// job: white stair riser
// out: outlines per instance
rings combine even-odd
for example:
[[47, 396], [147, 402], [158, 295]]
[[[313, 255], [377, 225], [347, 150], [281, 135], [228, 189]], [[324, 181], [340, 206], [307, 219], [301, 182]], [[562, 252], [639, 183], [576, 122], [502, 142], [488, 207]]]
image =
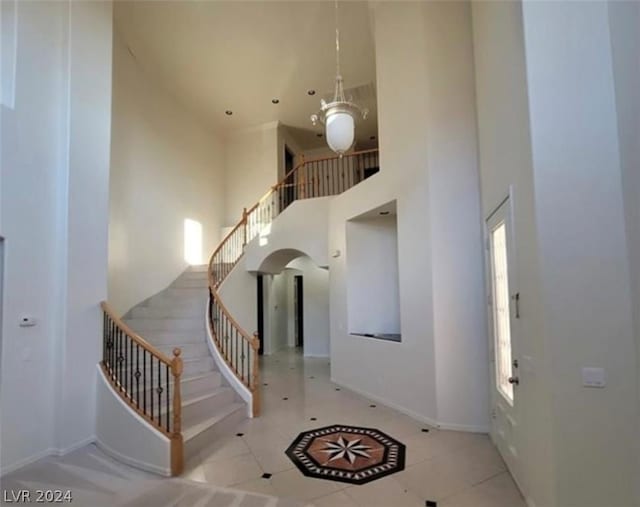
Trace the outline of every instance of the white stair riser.
[[227, 388], [206, 399], [197, 401], [197, 402], [184, 405], [182, 410], [183, 418], [183, 424], [186, 426], [196, 424], [208, 418], [218, 410], [226, 405], [234, 402], [235, 395], [232, 389]]
[[147, 341], [155, 346], [160, 347], [166, 345], [197, 344], [206, 343], [206, 339], [204, 331], [171, 331], [149, 330], [143, 336]]
[[188, 271], [184, 273], [176, 280], [188, 279], [193, 280], [201, 280], [208, 281], [208, 272], [206, 271]]
[[186, 288], [193, 288], [207, 290], [208, 283], [206, 278], [198, 279], [200, 278], [181, 278], [172, 283], [171, 288], [177, 288], [175, 289]]
[[180, 343], [157, 346], [161, 351], [170, 357], [173, 357], [173, 348], [180, 348], [181, 352], [180, 356], [183, 360], [192, 358], [207, 357], [209, 354], [209, 350], [207, 344], [203, 342], [204, 343], [190, 344], [178, 344]]
[[222, 386], [222, 375], [218, 372], [211, 372], [212, 374], [205, 377], [183, 381], [181, 383], [181, 392], [183, 396], [187, 397], [201, 393], [208, 392]]
[[168, 287], [162, 294], [169, 297], [190, 298], [194, 298], [198, 297], [205, 298], [208, 296], [208, 289], [205, 287], [195, 287], [184, 288]]
[[144, 333], [149, 330], [168, 331], [198, 331], [202, 332], [205, 330], [204, 323], [204, 318], [166, 319], [156, 318], [158, 319], [148, 318], [133, 318], [125, 321], [132, 329], [140, 334], [144, 337]]
[[179, 295], [169, 295], [165, 293], [161, 293], [149, 299], [145, 306], [148, 307], [190, 307], [199, 305], [201, 308], [205, 308], [206, 303], [208, 299], [208, 293], [202, 294], [194, 294], [181, 296]]
[[142, 307], [134, 308], [131, 313], [131, 319], [148, 318], [198, 318], [205, 319], [204, 307], [200, 304], [194, 304], [192, 305], [174, 306], [168, 305], [164, 306]]
[[[214, 360], [210, 357], [200, 357], [196, 359], [186, 360], [183, 363], [183, 376], [191, 376], [204, 373], [208, 373], [214, 369]], [[158, 368], [158, 362], [155, 358], [153, 361], [153, 372], [151, 372], [151, 361], [148, 355], [146, 359], [146, 364], [143, 364], [142, 355], [137, 366], [142, 374], [146, 369], [146, 380], [149, 381], [152, 373], [157, 382]], [[161, 362], [160, 369], [162, 378], [164, 383], [166, 364]], [[129, 369], [124, 364], [121, 370], [123, 375], [129, 375]], [[135, 375], [136, 366], [134, 362], [133, 371]]]
[[197, 455], [199, 451], [211, 444], [219, 437], [227, 433], [234, 428], [238, 426], [246, 417], [246, 406], [242, 406], [235, 411], [197, 435], [185, 441], [184, 448], [185, 461], [190, 459]]
[[[222, 375], [218, 372], [208, 372], [207, 376], [201, 376], [191, 379], [181, 379], [181, 397], [186, 398], [208, 393], [221, 387], [222, 383]], [[155, 390], [157, 380], [154, 377], [154, 388]], [[150, 386], [146, 389], [149, 393]], [[149, 379], [147, 379], [147, 384], [149, 384]], [[171, 387], [174, 382], [170, 382]], [[143, 389], [144, 385], [140, 387]]]

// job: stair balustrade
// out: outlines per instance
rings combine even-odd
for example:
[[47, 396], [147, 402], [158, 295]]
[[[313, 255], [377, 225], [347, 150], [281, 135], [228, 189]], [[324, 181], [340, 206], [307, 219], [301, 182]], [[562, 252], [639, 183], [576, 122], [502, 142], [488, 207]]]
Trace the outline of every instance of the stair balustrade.
[[106, 302], [102, 302], [103, 318], [103, 357], [100, 365], [105, 376], [121, 399], [140, 415], [146, 422], [169, 438], [171, 443], [171, 475], [180, 475], [184, 466], [184, 454], [182, 433], [180, 380], [183, 367], [180, 348], [175, 348], [171, 358], [153, 346], [132, 330], [115, 314]]
[[225, 237], [213, 253], [209, 262], [209, 325], [214, 344], [238, 380], [251, 391], [254, 417], [259, 414], [259, 370], [258, 353], [261, 338], [255, 332], [252, 336], [236, 322], [224, 304], [218, 291], [219, 287], [243, 255], [246, 245], [274, 220], [276, 216], [297, 200], [338, 195], [361, 182], [379, 171], [379, 154], [377, 149], [350, 153], [341, 157], [320, 158], [301, 162], [274, 186], [252, 207], [243, 211], [242, 218]]

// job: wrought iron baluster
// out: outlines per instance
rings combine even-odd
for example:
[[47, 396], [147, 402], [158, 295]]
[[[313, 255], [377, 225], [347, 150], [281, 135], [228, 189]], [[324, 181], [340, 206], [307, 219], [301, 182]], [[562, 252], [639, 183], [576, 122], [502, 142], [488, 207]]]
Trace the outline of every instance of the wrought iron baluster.
[[106, 365], [107, 343], [106, 327], [107, 319], [106, 314], [107, 313], [103, 312], [103, 346], [102, 363]]
[[154, 418], [154, 398], [153, 391], [154, 387], [153, 378], [153, 368], [154, 356], [150, 353], [150, 366], [149, 370], [150, 374], [149, 395], [150, 401], [150, 418], [153, 422]]
[[109, 319], [109, 332], [111, 344], [110, 359], [109, 372], [113, 381], [116, 377], [115, 372], [116, 360], [115, 362], [117, 345], [116, 341], [117, 337], [115, 331], [115, 327], [114, 322]]
[[118, 380], [121, 391], [123, 388], [123, 384], [122, 380], [123, 374], [123, 345], [124, 339], [122, 331], [118, 327], [117, 331], [119, 342], [119, 348], [117, 360], [118, 362]]
[[158, 364], [158, 385], [157, 389], [158, 397], [158, 426], [161, 426], [161, 414], [162, 406], [161, 402], [162, 398], [162, 394], [163, 390], [161, 384], [161, 362], [158, 358], [157, 362]]
[[167, 363], [165, 366], [165, 380], [166, 396], [165, 394], [166, 402], [166, 426], [167, 432], [170, 432], [170, 398], [169, 393], [170, 395], [169, 376], [169, 371], [170, 367]]
[[136, 344], [136, 371], [135, 375], [136, 381], [136, 404], [139, 409], [140, 405], [140, 395], [139, 397], [140, 391], [139, 382], [140, 378], [139, 363], [139, 356], [140, 346]]
[[143, 368], [142, 372], [143, 378], [143, 411], [146, 416], [147, 413], [147, 401], [146, 403], [147, 395], [147, 377], [146, 360], [147, 350], [143, 348]]

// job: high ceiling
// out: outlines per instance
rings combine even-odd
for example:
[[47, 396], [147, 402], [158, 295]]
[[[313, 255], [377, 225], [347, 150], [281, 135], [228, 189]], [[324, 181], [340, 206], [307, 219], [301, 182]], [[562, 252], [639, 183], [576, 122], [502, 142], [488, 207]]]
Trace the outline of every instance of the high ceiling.
[[[309, 116], [319, 109], [319, 101], [325, 94], [332, 95], [335, 72], [335, 38], [334, 3], [330, 1], [161, 1], [115, 1], [114, 15], [116, 28], [141, 66], [157, 79], [186, 106], [222, 132], [253, 126], [277, 120], [291, 127], [295, 138], [305, 148], [323, 146], [325, 141], [315, 135], [323, 130], [310, 124]], [[354, 99], [371, 110], [369, 118], [357, 125], [358, 145], [364, 147], [371, 145], [370, 136], [377, 135], [377, 116], [375, 106], [375, 57], [368, 2], [344, 1], [339, 4], [339, 24], [341, 32], [341, 66], [346, 88], [355, 88]], [[314, 96], [308, 95], [307, 90], [317, 90]], [[234, 111], [230, 117], [224, 113], [228, 110]], [[279, 99], [279, 104], [273, 104], [271, 99]]]

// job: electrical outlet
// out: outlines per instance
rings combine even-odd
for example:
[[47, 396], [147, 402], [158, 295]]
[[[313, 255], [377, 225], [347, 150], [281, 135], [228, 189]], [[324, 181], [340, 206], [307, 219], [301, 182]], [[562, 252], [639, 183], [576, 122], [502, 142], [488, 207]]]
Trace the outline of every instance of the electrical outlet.
[[603, 368], [587, 367], [583, 367], [582, 370], [582, 376], [583, 386], [586, 387], [604, 388], [606, 385], [606, 380], [605, 371]]

